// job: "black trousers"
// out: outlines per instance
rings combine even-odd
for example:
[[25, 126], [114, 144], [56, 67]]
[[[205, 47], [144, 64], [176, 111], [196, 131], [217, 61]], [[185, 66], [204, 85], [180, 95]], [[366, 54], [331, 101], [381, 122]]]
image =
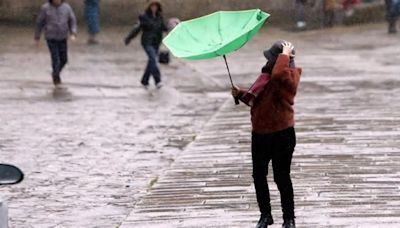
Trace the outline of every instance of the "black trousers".
[[258, 204], [260, 209], [261, 213], [271, 213], [270, 194], [267, 179], [269, 162], [272, 161], [274, 181], [277, 185], [280, 192], [283, 215], [284, 219], [290, 219], [295, 218], [294, 207], [294, 197], [293, 188], [290, 175], [292, 157], [296, 143], [296, 137], [294, 128], [290, 128], [279, 132], [268, 134], [260, 134], [252, 133], [252, 149], [253, 171], [253, 175]]
[[60, 78], [60, 74], [62, 70], [66, 64], [68, 60], [68, 56], [67, 52], [68, 52], [67, 40], [65, 39], [63, 40], [47, 40], [48, 47], [51, 55], [52, 67], [53, 72], [52, 73], [53, 79], [58, 79]]
[[398, 16], [394, 15], [393, 10], [393, 0], [385, 0], [386, 6], [386, 18], [390, 25], [390, 23], [396, 23]]

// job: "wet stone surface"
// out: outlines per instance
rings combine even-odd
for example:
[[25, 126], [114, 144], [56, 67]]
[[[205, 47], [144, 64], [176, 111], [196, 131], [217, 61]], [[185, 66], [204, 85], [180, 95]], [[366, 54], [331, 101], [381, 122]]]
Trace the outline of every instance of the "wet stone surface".
[[[132, 47], [124, 48], [120, 40], [126, 28], [109, 29], [103, 36], [103, 44], [97, 47], [87, 47], [82, 39], [71, 46], [70, 63], [64, 74], [65, 89], [53, 89], [49, 82], [49, 62], [46, 47], [36, 50], [27, 41], [32, 35], [25, 28], [13, 29], [1, 27], [0, 40], [0, 143], [1, 161], [18, 165], [26, 172], [26, 180], [18, 186], [1, 187], [3, 197], [9, 202], [12, 227], [148, 227], [253, 227], [258, 219], [258, 215], [251, 175], [250, 142], [250, 128], [248, 108], [243, 106], [235, 107], [232, 99], [227, 94], [228, 83], [223, 61], [182, 62], [177, 60], [170, 66], [163, 68], [166, 87], [158, 92], [148, 92], [139, 87], [139, 81], [145, 58], [137, 42]], [[398, 139], [400, 134], [399, 59], [400, 54], [399, 37], [385, 35], [383, 25], [369, 25], [363, 27], [345, 28], [296, 34], [272, 29], [264, 32], [239, 52], [228, 57], [235, 80], [239, 85], [248, 85], [255, 79], [264, 60], [260, 52], [274, 40], [284, 37], [298, 45], [298, 65], [305, 69], [296, 105], [298, 142], [293, 163], [293, 179], [295, 190], [298, 227], [400, 227], [400, 167], [400, 155]], [[281, 217], [278, 193], [270, 175], [272, 201], [276, 223], [273, 227], [280, 227]]]
[[[116, 32], [116, 37], [104, 36], [104, 43], [97, 47], [87, 47], [82, 40], [75, 44], [71, 44], [70, 63], [63, 74], [64, 86], [55, 90], [50, 82], [49, 56], [44, 45], [38, 50], [33, 48], [30, 43], [23, 43], [31, 37], [30, 30], [1, 28], [8, 32], [0, 35], [7, 43], [1, 42], [0, 75], [0, 149], [1, 155], [0, 162], [16, 164], [25, 172], [26, 178], [23, 183], [12, 187], [1, 187], [2, 196], [10, 203], [10, 227], [115, 227], [123, 221], [140, 198], [161, 173], [174, 162], [175, 156], [189, 143], [194, 140], [204, 125], [226, 99], [226, 92], [208, 82], [191, 70], [181, 67], [181, 63], [175, 61], [172, 65], [163, 68], [165, 87], [159, 91], [145, 91], [139, 84], [143, 65], [146, 59], [137, 42], [131, 47], [125, 48], [120, 41], [124, 34], [111, 29], [110, 33]], [[19, 39], [10, 39], [15, 36]]]

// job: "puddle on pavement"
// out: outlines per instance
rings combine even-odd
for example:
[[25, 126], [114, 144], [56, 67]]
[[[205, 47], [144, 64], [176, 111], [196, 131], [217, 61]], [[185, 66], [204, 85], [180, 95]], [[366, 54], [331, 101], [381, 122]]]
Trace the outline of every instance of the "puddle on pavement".
[[72, 94], [67, 88], [63, 87], [55, 87], [51, 92], [51, 97], [56, 101], [71, 101], [73, 100], [73, 96]]

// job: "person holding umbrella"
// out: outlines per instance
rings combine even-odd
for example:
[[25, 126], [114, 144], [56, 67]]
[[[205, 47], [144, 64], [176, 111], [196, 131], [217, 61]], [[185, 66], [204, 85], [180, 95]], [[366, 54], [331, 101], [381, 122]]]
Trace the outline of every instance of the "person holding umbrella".
[[134, 27], [125, 39], [125, 45], [129, 45], [132, 39], [135, 38], [142, 30], [142, 37], [141, 42], [144, 49], [148, 57], [148, 61], [147, 66], [143, 75], [141, 82], [145, 89], [148, 89], [150, 76], [152, 75], [154, 78], [156, 86], [159, 90], [162, 87], [160, 70], [157, 63], [157, 58], [159, 51], [160, 45], [162, 41], [163, 36], [163, 32], [167, 32], [168, 29], [164, 22], [162, 14], [162, 4], [158, 1], [150, 1], [145, 13], [139, 16], [139, 21]]
[[234, 85], [227, 59], [227, 55], [240, 49], [256, 35], [264, 25], [271, 15], [259, 9], [231, 11], [220, 11], [201, 17], [179, 23], [163, 41], [174, 56], [187, 60], [201, 60], [217, 58], [223, 58], [225, 63], [236, 105], [240, 100], [252, 107], [253, 135], [253, 155], [254, 179], [256, 186], [257, 197], [262, 214], [257, 227], [267, 227], [273, 222], [269, 197], [268, 185], [266, 179], [268, 163], [272, 158], [275, 171], [275, 177], [281, 192], [284, 215], [284, 227], [295, 228], [294, 213], [293, 190], [290, 178], [290, 165], [295, 143], [293, 112], [293, 100], [296, 92], [301, 70], [294, 67], [294, 52], [293, 47], [289, 42], [280, 41], [269, 50], [265, 52], [268, 62], [263, 69], [263, 73], [252, 87], [247, 92]]
[[290, 173], [292, 157], [296, 143], [294, 113], [293, 105], [300, 79], [302, 69], [296, 68], [294, 59], [295, 55], [294, 47], [290, 42], [284, 41], [277, 41], [270, 49], [265, 51], [264, 54], [268, 61], [262, 69], [261, 75], [249, 90], [243, 90], [235, 85], [232, 89], [232, 95], [247, 105], [251, 106], [252, 134], [252, 147], [253, 175], [256, 192], [257, 200], [261, 213], [261, 217], [256, 228], [264, 228], [274, 223], [271, 211], [270, 197], [268, 185], [266, 177], [268, 173], [268, 163], [272, 161], [274, 181], [277, 185], [280, 192], [284, 223], [283, 228], [295, 228], [294, 196]]

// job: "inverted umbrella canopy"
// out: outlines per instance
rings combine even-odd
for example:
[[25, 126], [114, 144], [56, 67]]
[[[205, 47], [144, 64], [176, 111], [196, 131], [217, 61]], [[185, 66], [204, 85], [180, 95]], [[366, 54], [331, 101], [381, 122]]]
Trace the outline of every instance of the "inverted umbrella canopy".
[[251, 38], [253, 38], [262, 27], [270, 15], [258, 9], [253, 10], [237, 11], [221, 11], [202, 17], [180, 23], [163, 41], [163, 42], [176, 57], [191, 60], [197, 60], [208, 59], [228, 54], [237, 50], [244, 46]]
[[[197, 60], [208, 59], [216, 57], [223, 56], [224, 58], [232, 88], [234, 87], [227, 60], [226, 55], [239, 49], [245, 45], [249, 40], [255, 36], [262, 27], [270, 15], [258, 9], [253, 10], [237, 11], [221, 11], [202, 17], [180, 23], [163, 41], [163, 42], [176, 57], [191, 60]], [[239, 100], [235, 97], [235, 103], [239, 105]]]

